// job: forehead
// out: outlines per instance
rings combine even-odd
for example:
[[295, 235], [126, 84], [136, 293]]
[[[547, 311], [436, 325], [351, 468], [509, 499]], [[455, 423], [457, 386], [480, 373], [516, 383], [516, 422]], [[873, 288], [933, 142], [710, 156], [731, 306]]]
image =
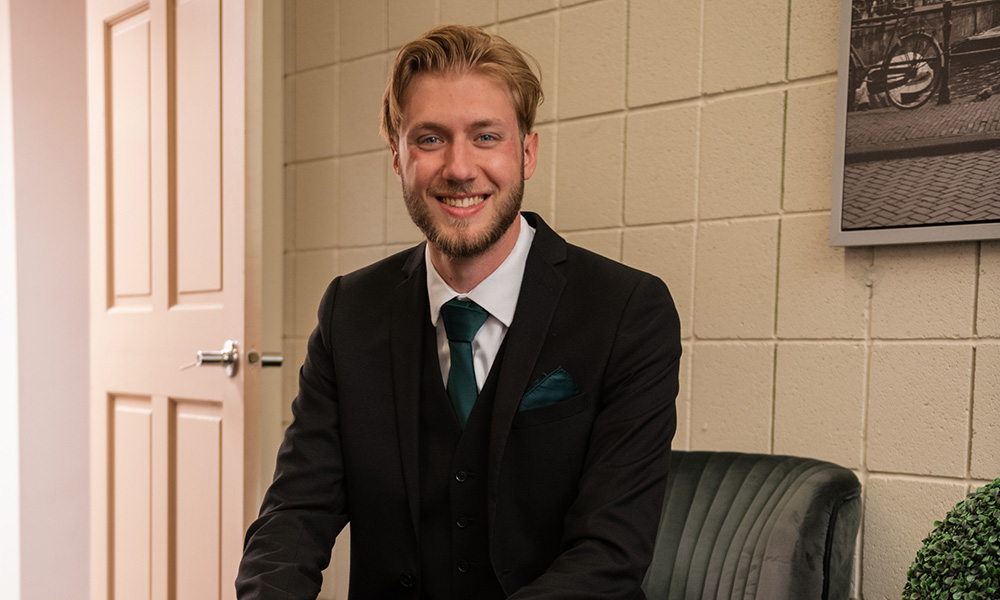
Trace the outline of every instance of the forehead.
[[430, 121], [438, 124], [480, 121], [484, 120], [509, 122], [516, 127], [516, 115], [512, 96], [506, 84], [498, 78], [484, 73], [472, 71], [463, 73], [420, 73], [413, 77], [406, 89], [401, 102], [402, 114], [401, 128], [405, 129], [413, 125]]

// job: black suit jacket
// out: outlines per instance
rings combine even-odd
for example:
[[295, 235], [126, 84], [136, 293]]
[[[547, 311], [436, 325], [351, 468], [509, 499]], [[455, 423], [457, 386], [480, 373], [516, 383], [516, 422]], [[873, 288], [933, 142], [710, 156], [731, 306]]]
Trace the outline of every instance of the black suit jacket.
[[[508, 331], [492, 416], [487, 476], [491, 565], [505, 591], [514, 598], [641, 598], [640, 585], [652, 553], [674, 432], [680, 350], [678, 317], [666, 286], [658, 279], [566, 243], [535, 214], [524, 214], [537, 231], [527, 261], [514, 319]], [[337, 532], [351, 522], [351, 599], [418, 598], [420, 581], [419, 532], [418, 411], [424, 326], [430, 323], [422, 245], [332, 281], [319, 307], [319, 324], [310, 338], [290, 427], [279, 452], [274, 481], [266, 494], [259, 517], [248, 530], [237, 586], [241, 599], [315, 598]], [[537, 379], [561, 367], [572, 377], [580, 393], [548, 406], [519, 411], [522, 396]]]

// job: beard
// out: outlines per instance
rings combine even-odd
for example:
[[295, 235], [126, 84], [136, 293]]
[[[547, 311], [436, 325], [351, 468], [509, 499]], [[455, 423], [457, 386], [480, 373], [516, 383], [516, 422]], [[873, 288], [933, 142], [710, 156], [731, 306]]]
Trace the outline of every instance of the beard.
[[[403, 181], [402, 185], [405, 204], [412, 220], [433, 247], [447, 256], [454, 258], [473, 258], [481, 255], [489, 249], [503, 236], [519, 215], [523, 197], [524, 181], [523, 168], [520, 179], [506, 196], [494, 196], [486, 201], [496, 203], [494, 215], [484, 231], [475, 235], [468, 233], [468, 223], [464, 220], [445, 217], [453, 229], [458, 230], [454, 235], [446, 233], [432, 215], [423, 195], [409, 186]], [[441, 194], [462, 194], [472, 192], [460, 187], [436, 190], [434, 191]], [[434, 198], [429, 191], [428, 197]]]

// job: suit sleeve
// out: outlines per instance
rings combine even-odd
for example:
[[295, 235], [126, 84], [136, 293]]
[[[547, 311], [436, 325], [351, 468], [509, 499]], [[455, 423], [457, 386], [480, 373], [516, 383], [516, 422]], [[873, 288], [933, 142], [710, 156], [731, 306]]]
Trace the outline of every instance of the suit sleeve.
[[329, 326], [339, 280], [334, 280], [320, 304], [319, 324], [310, 336], [307, 357], [300, 372], [299, 393], [292, 404], [293, 421], [287, 430], [278, 454], [274, 478], [263, 500], [260, 515], [246, 533], [244, 552], [236, 581], [237, 595], [240, 600], [314, 600], [321, 589], [322, 570], [327, 567], [336, 536], [348, 522], [346, 494], [340, 439], [335, 373], [332, 356]]
[[596, 414], [577, 495], [564, 521], [561, 552], [546, 572], [511, 596], [512, 600], [543, 599], [547, 600], [620, 599], [645, 598], [640, 587], [651, 558], [665, 489], [671, 442], [676, 429], [675, 401], [678, 390], [678, 371], [681, 352], [679, 323], [676, 310], [665, 285], [655, 277], [645, 276], [636, 284], [621, 316], [601, 389], [600, 404]]

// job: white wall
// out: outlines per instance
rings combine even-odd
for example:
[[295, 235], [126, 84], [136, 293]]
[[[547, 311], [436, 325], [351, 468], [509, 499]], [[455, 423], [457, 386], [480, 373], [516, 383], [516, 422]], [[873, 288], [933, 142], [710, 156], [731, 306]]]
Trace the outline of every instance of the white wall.
[[[4, 372], [16, 364], [17, 377], [3, 377], [3, 427], [18, 426], [17, 436], [1, 435], [4, 445], [16, 439], [17, 449], [2, 453], [5, 461], [16, 461], [20, 478], [3, 477], [5, 493], [7, 481], [17, 481], [19, 507], [8, 514], [19, 520], [20, 594], [12, 597], [27, 600], [69, 597], [89, 588], [88, 353], [87, 203], [84, 32], [84, 3], [77, 0], [4, 0], [4, 21], [10, 25], [10, 93], [0, 93], [0, 108], [9, 109], [13, 132], [0, 135], [0, 165], [10, 165], [2, 153], [13, 149], [13, 177], [2, 177], [0, 239], [5, 246], [0, 253], [0, 284], [4, 289], [0, 302], [0, 317], [5, 323], [16, 309], [17, 331], [0, 329], [0, 347], [16, 356], [10, 363], [0, 354]], [[16, 307], [12, 308], [8, 290], [16, 290]], [[16, 271], [8, 270], [12, 260]]]

